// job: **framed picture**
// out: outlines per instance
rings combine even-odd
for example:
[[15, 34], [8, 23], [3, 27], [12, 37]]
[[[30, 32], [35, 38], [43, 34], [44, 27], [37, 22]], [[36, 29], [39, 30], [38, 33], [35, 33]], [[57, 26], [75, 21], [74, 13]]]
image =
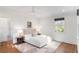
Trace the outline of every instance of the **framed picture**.
[[27, 21], [27, 28], [31, 28], [32, 26], [32, 22], [31, 21]]

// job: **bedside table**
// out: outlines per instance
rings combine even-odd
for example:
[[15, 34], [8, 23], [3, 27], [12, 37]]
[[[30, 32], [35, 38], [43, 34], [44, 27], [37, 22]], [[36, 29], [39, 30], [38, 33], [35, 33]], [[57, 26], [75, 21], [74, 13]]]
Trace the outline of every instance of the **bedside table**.
[[25, 42], [24, 39], [23, 35], [22, 37], [17, 37], [17, 43], [15, 44], [20, 44]]

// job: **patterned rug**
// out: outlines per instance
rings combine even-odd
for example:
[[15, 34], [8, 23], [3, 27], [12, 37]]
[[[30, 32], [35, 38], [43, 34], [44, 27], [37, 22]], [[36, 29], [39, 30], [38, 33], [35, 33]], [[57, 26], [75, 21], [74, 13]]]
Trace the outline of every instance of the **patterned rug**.
[[50, 42], [45, 46], [41, 48], [38, 48], [30, 44], [26, 43], [24, 43], [16, 45], [15, 46], [20, 52], [25, 53], [53, 53], [61, 43], [56, 41], [51, 41], [53, 42]]

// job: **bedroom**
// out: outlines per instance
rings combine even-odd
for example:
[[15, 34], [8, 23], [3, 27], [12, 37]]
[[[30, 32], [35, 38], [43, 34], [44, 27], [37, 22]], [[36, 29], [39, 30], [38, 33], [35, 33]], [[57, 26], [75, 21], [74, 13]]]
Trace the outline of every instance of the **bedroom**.
[[[11, 53], [11, 52], [16, 53], [16, 52], [21, 53], [19, 52], [34, 53], [77, 53], [77, 44], [76, 33], [77, 35], [76, 28], [76, 23], [77, 25], [76, 21], [78, 20], [76, 20], [77, 14], [76, 16], [77, 7], [69, 6], [71, 7], [57, 6], [29, 6], [5, 6], [7, 7], [3, 6], [5, 7], [0, 7], [0, 43], [1, 41], [0, 46], [0, 52]], [[64, 27], [64, 31], [61, 31], [60, 27], [57, 27], [58, 25], [62, 25]], [[55, 19], [59, 19], [59, 21], [60, 22], [55, 21]], [[62, 20], [59, 18], [65, 18]], [[56, 29], [56, 27], [59, 28], [59, 29]], [[60, 31], [58, 30], [60, 29]]]

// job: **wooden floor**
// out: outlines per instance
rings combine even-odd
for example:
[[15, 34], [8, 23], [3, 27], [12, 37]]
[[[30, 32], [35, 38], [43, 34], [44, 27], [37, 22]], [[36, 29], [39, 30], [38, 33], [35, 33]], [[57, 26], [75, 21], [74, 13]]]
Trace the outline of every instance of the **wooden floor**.
[[61, 45], [56, 49], [55, 53], [77, 53], [77, 45], [74, 45], [66, 43], [61, 43]]
[[[61, 43], [59, 47], [55, 50], [55, 53], [77, 53], [77, 46], [75, 45], [65, 43]], [[7, 41], [9, 42], [1, 42], [0, 45], [0, 53], [20, 53], [14, 46], [12, 43], [13, 42]]]
[[19, 52], [14, 46], [12, 43], [13, 42], [7, 41], [9, 42], [1, 42], [0, 45], [0, 53], [19, 53]]

